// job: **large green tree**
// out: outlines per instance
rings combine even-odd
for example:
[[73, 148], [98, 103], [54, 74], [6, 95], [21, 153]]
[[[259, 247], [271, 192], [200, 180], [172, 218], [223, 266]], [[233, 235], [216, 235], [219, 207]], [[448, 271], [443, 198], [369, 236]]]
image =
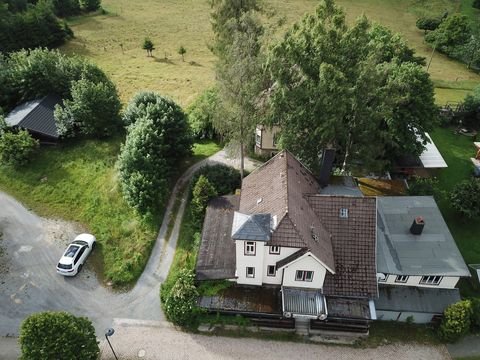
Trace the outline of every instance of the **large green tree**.
[[269, 57], [269, 68], [271, 72], [270, 104], [269, 123], [281, 126], [279, 143], [281, 147], [291, 150], [313, 169], [317, 168], [318, 158], [324, 148], [332, 147], [336, 149], [343, 170], [347, 170], [351, 165], [359, 162], [370, 168], [385, 166], [396, 157], [404, 153], [420, 155], [426, 140], [424, 132], [432, 129], [436, 113], [433, 96], [433, 86], [428, 76], [421, 68], [422, 59], [414, 56], [413, 52], [399, 36], [378, 25], [372, 26], [365, 17], [360, 17], [350, 28], [346, 23], [344, 11], [334, 5], [334, 0], [324, 0], [317, 8], [314, 14], [307, 15], [287, 32], [283, 39], [274, 46]]
[[216, 65], [216, 73], [219, 104], [219, 110], [214, 120], [214, 128], [223, 135], [227, 141], [239, 144], [241, 161], [240, 172], [243, 179], [244, 159], [244, 149], [248, 139], [253, 132], [256, 122], [257, 104], [262, 85], [262, 37], [264, 30], [257, 13], [260, 8], [260, 2], [252, 0], [221, 0], [213, 1], [214, 11], [212, 15], [212, 25], [215, 36], [215, 42], [212, 49], [218, 58]]
[[21, 359], [26, 360], [58, 359], [85, 360], [94, 360], [98, 358], [99, 354], [99, 349], [95, 334], [95, 330], [90, 320], [84, 317], [77, 317], [66, 312], [44, 312], [32, 314], [22, 322], [20, 329], [20, 343], [22, 354]]
[[117, 129], [121, 127], [120, 114], [121, 105], [115, 85], [110, 81], [95, 83], [86, 79], [72, 82], [71, 93], [71, 100], [67, 99], [64, 101], [63, 106], [57, 106], [55, 110], [55, 118], [60, 135], [65, 136], [74, 136], [78, 134], [91, 135], [99, 137], [111, 135]]
[[448, 54], [452, 52], [455, 47], [463, 45], [469, 41], [472, 33], [468, 18], [464, 15], [458, 14], [454, 14], [449, 16], [440, 24], [436, 30], [429, 33], [424, 37], [426, 41], [434, 46], [439, 50]]
[[117, 164], [119, 171], [119, 177], [125, 199], [133, 207], [143, 214], [155, 212], [167, 195], [169, 178], [180, 160], [191, 152], [192, 140], [186, 117], [180, 107], [171, 100], [154, 93], [140, 93], [134, 97], [127, 109], [127, 122], [132, 124], [128, 127], [127, 137], [119, 156]]

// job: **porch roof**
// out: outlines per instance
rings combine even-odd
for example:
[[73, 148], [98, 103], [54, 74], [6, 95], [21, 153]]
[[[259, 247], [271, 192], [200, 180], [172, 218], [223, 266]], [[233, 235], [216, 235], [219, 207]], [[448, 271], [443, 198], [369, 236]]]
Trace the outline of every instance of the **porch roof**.
[[323, 314], [327, 313], [325, 298], [324, 297], [319, 290], [302, 289], [294, 288], [282, 287], [282, 294], [283, 310], [284, 314], [289, 313], [293, 316], [298, 315], [316, 318]]

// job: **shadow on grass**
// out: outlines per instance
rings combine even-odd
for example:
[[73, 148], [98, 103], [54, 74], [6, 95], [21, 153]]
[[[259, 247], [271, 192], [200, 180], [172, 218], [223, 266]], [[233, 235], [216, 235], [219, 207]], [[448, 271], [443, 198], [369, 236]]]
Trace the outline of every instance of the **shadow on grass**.
[[153, 56], [155, 62], [167, 64], [174, 65], [176, 65], [173, 61], [167, 58], [158, 58], [155, 56]]

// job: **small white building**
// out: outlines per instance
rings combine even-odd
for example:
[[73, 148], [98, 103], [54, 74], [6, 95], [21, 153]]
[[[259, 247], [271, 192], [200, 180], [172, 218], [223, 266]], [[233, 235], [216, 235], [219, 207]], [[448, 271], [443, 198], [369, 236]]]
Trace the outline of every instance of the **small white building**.
[[445, 307], [450, 304], [460, 300], [459, 290], [455, 288], [461, 277], [469, 277], [470, 273], [442, 216], [433, 198], [428, 196], [403, 196], [399, 197], [378, 197], [377, 202], [378, 213], [377, 222], [377, 276], [379, 285], [379, 298], [376, 302], [378, 319], [405, 321], [408, 317], [412, 317], [415, 322], [425, 323], [442, 314]]

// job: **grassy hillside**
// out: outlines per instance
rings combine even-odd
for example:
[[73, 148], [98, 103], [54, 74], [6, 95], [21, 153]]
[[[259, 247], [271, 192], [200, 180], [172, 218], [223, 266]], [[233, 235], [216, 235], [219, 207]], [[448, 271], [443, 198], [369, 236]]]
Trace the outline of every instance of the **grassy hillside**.
[[[207, 46], [212, 39], [209, 16], [210, 10], [207, 0], [144, 0], [140, 2], [125, 0], [103, 0], [103, 6], [108, 13], [104, 15], [95, 15], [71, 20], [70, 24], [77, 37], [62, 48], [66, 53], [77, 53], [88, 57], [97, 63], [110, 75], [119, 87], [122, 99], [125, 103], [137, 90], [151, 89], [170, 96], [183, 105], [187, 105], [204, 89], [214, 83], [213, 67], [214, 59]], [[480, 17], [477, 11], [470, 9], [467, 3], [473, 0], [337, 0], [337, 3], [346, 9], [350, 22], [364, 13], [372, 20], [383, 24], [397, 32], [401, 32], [421, 56], [429, 57], [432, 51], [423, 41], [423, 33], [414, 26], [418, 16], [426, 14], [438, 14], [446, 11], [465, 11], [474, 20]], [[442, 103], [451, 100], [460, 100], [476, 84], [480, 83], [480, 76], [466, 69], [465, 65], [449, 59], [436, 52], [430, 68], [430, 73], [435, 81], [442, 81], [442, 87], [437, 88], [437, 102]], [[277, 10], [278, 17], [285, 16], [287, 20], [285, 28], [299, 19], [307, 12], [312, 12], [319, 0], [265, 0], [270, 7]], [[150, 37], [155, 44], [154, 58], [147, 58], [146, 52], [140, 48], [146, 36]], [[188, 51], [184, 63], [177, 51], [182, 44]]]

